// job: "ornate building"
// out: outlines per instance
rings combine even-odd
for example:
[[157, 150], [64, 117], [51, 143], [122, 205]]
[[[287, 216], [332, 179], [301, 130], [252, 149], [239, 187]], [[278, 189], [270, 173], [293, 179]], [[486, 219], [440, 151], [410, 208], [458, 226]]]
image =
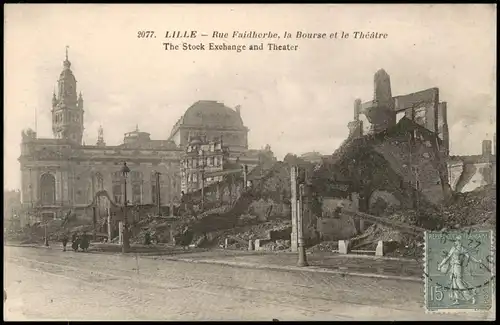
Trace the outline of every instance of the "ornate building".
[[231, 153], [231, 157], [237, 157], [248, 150], [248, 128], [244, 126], [241, 116], [240, 109], [238, 105], [235, 110], [215, 101], [202, 100], [193, 104], [177, 122], [172, 129], [169, 140], [173, 141], [175, 144], [184, 148], [188, 145], [190, 137], [199, 136], [204, 137], [208, 141], [218, 140], [221, 139], [228, 148]]
[[[36, 132], [29, 130], [23, 131], [20, 160], [22, 185], [21, 193], [23, 206], [38, 211], [42, 217], [54, 218], [62, 216], [70, 210], [82, 214], [92, 204], [97, 193], [104, 190], [108, 193], [110, 198], [120, 205], [124, 203], [123, 177], [120, 172], [124, 161], [131, 170], [127, 184], [128, 200], [130, 204], [155, 204], [159, 189], [161, 204], [167, 206], [180, 200], [181, 186], [181, 175], [180, 164], [189, 140], [189, 136], [202, 135], [207, 139], [222, 138], [227, 147], [229, 160], [241, 160], [253, 167], [258, 163], [259, 150], [248, 150], [247, 138], [248, 130], [243, 124], [238, 107], [235, 111], [221, 104], [211, 101], [199, 101], [192, 105], [174, 127], [169, 140], [152, 140], [149, 133], [136, 130], [125, 134], [122, 144], [115, 146], [107, 146], [104, 140], [104, 131], [101, 126], [98, 131], [98, 142], [94, 145], [82, 145], [84, 125], [84, 100], [82, 94], [77, 92], [77, 82], [71, 68], [67, 52], [59, 78], [57, 91], [52, 95], [52, 127], [54, 138], [50, 139], [37, 138]], [[157, 188], [156, 172], [160, 172], [160, 189]], [[104, 209], [107, 201], [103, 199], [102, 209]]]
[[215, 172], [221, 172], [227, 164], [229, 151], [227, 147], [224, 147], [221, 140], [208, 141], [207, 139], [200, 137], [191, 137], [190, 141], [185, 150], [185, 153], [181, 162], [181, 189], [184, 193], [188, 193], [194, 191], [218, 181], [222, 181], [222, 176], [217, 176], [213, 177], [208, 175]]

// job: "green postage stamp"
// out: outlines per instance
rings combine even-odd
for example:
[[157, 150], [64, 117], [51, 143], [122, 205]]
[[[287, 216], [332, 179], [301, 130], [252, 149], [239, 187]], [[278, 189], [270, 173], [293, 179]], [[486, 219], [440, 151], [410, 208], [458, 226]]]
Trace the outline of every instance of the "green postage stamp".
[[493, 231], [489, 230], [470, 230], [468, 231], [433, 231], [425, 233], [425, 256], [424, 260], [425, 266], [424, 270], [425, 284], [425, 303], [426, 311], [435, 312], [490, 311], [494, 300], [495, 264], [494, 259]]

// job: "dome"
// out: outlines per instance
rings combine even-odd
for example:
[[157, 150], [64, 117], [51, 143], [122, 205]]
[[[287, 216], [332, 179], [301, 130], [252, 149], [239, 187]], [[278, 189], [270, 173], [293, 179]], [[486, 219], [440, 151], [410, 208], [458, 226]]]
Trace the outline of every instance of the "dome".
[[221, 103], [214, 101], [203, 100], [195, 103], [187, 109], [181, 120], [181, 125], [197, 126], [204, 127], [215, 127], [236, 128], [240, 129], [244, 128], [242, 119], [239, 113]]
[[65, 69], [60, 73], [59, 80], [63, 80], [68, 81], [68, 80], [75, 81], [77, 80], [70, 69]]

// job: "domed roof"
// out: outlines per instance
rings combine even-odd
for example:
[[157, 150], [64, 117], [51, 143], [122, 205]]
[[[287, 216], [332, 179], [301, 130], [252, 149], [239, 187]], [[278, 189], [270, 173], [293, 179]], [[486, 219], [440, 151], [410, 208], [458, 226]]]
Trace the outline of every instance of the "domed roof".
[[243, 122], [240, 114], [236, 111], [226, 106], [222, 103], [215, 101], [202, 100], [195, 103], [187, 109], [181, 120], [181, 125], [199, 126], [208, 127], [244, 128]]
[[64, 69], [60, 74], [59, 80], [67, 80], [76, 81], [76, 79], [74, 75], [70, 69]]

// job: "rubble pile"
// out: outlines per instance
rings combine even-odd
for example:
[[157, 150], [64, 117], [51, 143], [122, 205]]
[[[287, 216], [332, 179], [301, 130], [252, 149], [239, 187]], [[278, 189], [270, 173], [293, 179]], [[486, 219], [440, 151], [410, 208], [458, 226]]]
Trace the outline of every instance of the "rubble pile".
[[307, 249], [308, 252], [331, 252], [337, 250], [338, 250], [338, 241], [324, 241]]
[[[263, 223], [256, 223], [257, 217], [252, 215], [243, 215], [238, 218], [242, 224], [241, 224], [234, 228], [214, 231], [205, 233], [200, 233], [196, 234], [193, 243], [198, 247], [224, 247], [226, 237], [229, 240], [229, 249], [248, 249], [248, 241], [258, 239], [269, 239], [270, 234], [273, 230], [276, 232], [291, 228], [291, 220], [274, 220]], [[276, 247], [282, 247], [288, 245], [284, 242], [280, 242]]]
[[[496, 189], [493, 185], [467, 193], [456, 193], [454, 199], [447, 207], [436, 208], [426, 207], [416, 212], [412, 210], [398, 211], [391, 214], [387, 219], [408, 225], [416, 225], [429, 230], [439, 230], [444, 228], [453, 229], [465, 228], [482, 229], [494, 229], [496, 225]], [[400, 256], [417, 257], [422, 255], [423, 251], [422, 244], [423, 240], [421, 236], [409, 234], [393, 229], [379, 225], [373, 224], [362, 234], [352, 239], [353, 249], [363, 249], [374, 250], [378, 241], [394, 241], [398, 243], [393, 251], [388, 253], [389, 256]]]
[[483, 224], [486, 227], [495, 227], [496, 223], [496, 186], [487, 186], [468, 193], [456, 193], [451, 204], [443, 208], [442, 215], [444, 223], [448, 226], [460, 225], [461, 227], [474, 226], [478, 227]]
[[163, 243], [167, 242], [170, 237], [170, 230], [169, 223], [162, 220], [153, 220], [146, 226], [141, 228], [139, 232], [132, 238], [132, 242], [142, 244], [146, 241], [145, 240], [146, 232], [150, 235], [153, 243]]
[[64, 229], [61, 228], [62, 220], [51, 220], [47, 225], [47, 230], [45, 228], [45, 224], [38, 222], [30, 226], [26, 226], [19, 230], [6, 233], [6, 240], [20, 242], [23, 244], [34, 244], [39, 243], [43, 241], [45, 237], [46, 230], [49, 238], [49, 240], [57, 240]]
[[250, 240], [261, 239], [268, 239], [270, 231], [280, 231], [291, 227], [291, 220], [273, 220], [267, 222], [258, 224], [254, 226], [249, 227], [245, 232], [234, 234], [239, 238], [246, 241]]
[[230, 205], [222, 205], [224, 206], [217, 207], [206, 211], [202, 213], [197, 216], [198, 219], [202, 219], [210, 215], [215, 214], [223, 214], [227, 212], [231, 207]]
[[262, 250], [267, 251], [289, 251], [291, 246], [291, 241], [289, 240], [275, 240], [277, 241], [272, 241], [265, 244], [261, 247]]

